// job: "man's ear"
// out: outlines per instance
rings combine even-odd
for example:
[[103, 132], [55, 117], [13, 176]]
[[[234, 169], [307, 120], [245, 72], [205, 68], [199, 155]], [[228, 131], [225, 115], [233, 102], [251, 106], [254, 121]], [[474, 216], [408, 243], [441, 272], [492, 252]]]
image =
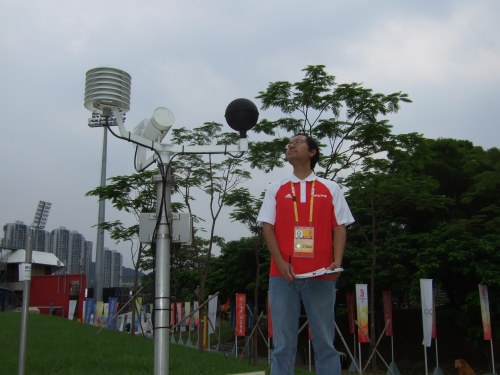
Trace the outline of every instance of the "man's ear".
[[310, 159], [312, 159], [317, 152], [317, 151], [316, 149], [312, 149], [308, 152], [310, 152]]

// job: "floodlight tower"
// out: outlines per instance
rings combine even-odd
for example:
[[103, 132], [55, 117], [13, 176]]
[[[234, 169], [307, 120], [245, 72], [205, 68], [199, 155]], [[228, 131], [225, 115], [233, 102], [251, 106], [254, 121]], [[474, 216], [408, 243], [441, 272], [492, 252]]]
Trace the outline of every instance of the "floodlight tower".
[[[86, 75], [85, 98], [85, 107], [93, 112], [93, 116], [88, 122], [89, 127], [104, 127], [100, 185], [103, 188], [106, 184], [107, 142], [107, 126], [117, 126], [110, 112], [110, 108], [120, 108], [123, 115], [130, 109], [130, 99], [131, 77], [125, 72], [116, 68], [104, 67], [98, 67], [88, 71]], [[98, 219], [97, 237], [96, 246], [96, 261], [94, 287], [94, 297], [96, 302], [103, 300], [104, 258], [104, 229], [99, 227], [105, 220], [105, 200], [99, 200]]]
[[52, 203], [44, 201], [39, 201], [33, 222], [30, 226], [37, 231], [34, 233], [36, 233], [34, 249], [36, 252], [38, 243], [39, 229], [45, 229]]
[[[22, 272], [19, 276], [23, 283], [23, 294], [22, 301], [21, 322], [20, 341], [19, 350], [18, 375], [24, 375], [26, 366], [26, 345], [28, 324], [28, 318], [30, 294], [30, 287], [32, 268], [32, 261], [33, 237], [29, 229], [27, 243], [25, 249], [25, 263], [21, 266]], [[41, 201], [40, 200], [35, 214], [34, 221], [31, 225], [32, 228], [36, 229], [36, 235], [38, 239], [38, 229], [44, 229], [47, 221], [50, 209], [52, 204], [50, 202]]]
[[87, 75], [85, 102], [85, 107], [92, 112], [94, 121], [102, 121], [103, 116], [108, 122], [111, 116], [118, 126], [120, 133], [120, 138], [154, 151], [153, 155], [147, 159], [144, 152], [138, 161], [137, 169], [141, 171], [145, 169], [155, 162], [158, 162], [159, 174], [153, 179], [157, 185], [157, 207], [155, 236], [156, 248], [155, 297], [154, 309], [155, 313], [154, 328], [154, 375], [165, 375], [169, 373], [170, 291], [170, 248], [172, 237], [170, 224], [173, 218], [171, 211], [171, 200], [172, 178], [170, 174], [170, 160], [174, 154], [220, 154], [243, 153], [248, 151], [248, 141], [246, 137], [246, 132], [254, 127], [257, 122], [259, 114], [256, 105], [247, 99], [236, 99], [228, 105], [225, 114], [226, 120], [231, 128], [239, 132], [240, 136], [238, 145], [217, 145], [213, 146], [179, 145], [166, 144], [160, 143], [174, 123], [174, 117], [171, 111], [162, 107], [156, 109], [150, 119], [145, 121], [136, 128], [136, 132], [131, 133], [125, 129], [122, 115], [130, 108], [117, 100], [111, 100], [107, 89], [108, 83], [106, 78], [92, 80], [92, 87], [102, 88], [93, 92], [87, 91], [90, 70]]

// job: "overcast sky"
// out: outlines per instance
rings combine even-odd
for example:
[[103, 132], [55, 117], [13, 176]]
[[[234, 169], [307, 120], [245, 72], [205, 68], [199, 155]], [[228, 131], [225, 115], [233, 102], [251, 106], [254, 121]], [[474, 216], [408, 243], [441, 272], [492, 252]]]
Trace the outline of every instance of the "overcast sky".
[[[418, 132], [429, 138], [444, 137], [469, 140], [485, 148], [498, 147], [500, 131], [498, 111], [500, 95], [500, 2], [496, 0], [408, 1], [334, 0], [174, 1], [22, 1], [0, 0], [0, 102], [3, 120], [0, 140], [1, 166], [0, 225], [20, 220], [31, 224], [39, 199], [53, 203], [47, 226], [48, 231], [62, 226], [83, 233], [87, 240], [96, 242], [97, 200], [83, 195], [99, 184], [103, 130], [87, 127], [88, 112], [83, 105], [85, 74], [91, 68], [105, 65], [123, 69], [132, 76], [131, 108], [125, 125], [129, 131], [160, 106], [168, 107], [176, 116], [174, 127], [197, 127], [208, 121], [224, 122], [225, 107], [235, 98], [246, 97], [261, 105], [255, 97], [273, 81], [284, 80], [295, 82], [303, 78], [302, 68], [322, 63], [338, 83], [362, 82], [364, 87], [387, 94], [398, 91], [407, 92], [413, 103], [403, 105], [401, 111], [390, 118], [394, 133]], [[130, 144], [109, 136], [107, 177], [134, 173], [133, 150]], [[248, 235], [244, 228], [225, 220], [217, 228], [217, 233], [230, 241]], [[256, 195], [271, 181], [289, 173], [290, 168], [252, 180], [249, 185]], [[117, 212], [107, 203], [105, 219], [132, 223], [132, 217]], [[105, 246], [123, 252], [125, 266], [131, 266], [128, 246], [106, 239]], [[260, 118], [277, 119], [280, 113], [261, 111]]]

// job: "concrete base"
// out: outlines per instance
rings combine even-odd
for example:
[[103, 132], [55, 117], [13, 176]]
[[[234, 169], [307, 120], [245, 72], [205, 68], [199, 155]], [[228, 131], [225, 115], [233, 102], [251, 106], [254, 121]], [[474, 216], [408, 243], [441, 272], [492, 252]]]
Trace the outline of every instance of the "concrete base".
[[348, 370], [349, 372], [353, 372], [357, 373], [358, 371], [355, 365], [356, 364], [357, 364], [359, 368], [359, 358], [358, 360], [355, 356], [353, 363], [352, 361], [351, 363]]
[[388, 370], [386, 374], [387, 375], [391, 375], [391, 371], [392, 371], [392, 374], [395, 375], [400, 375], [400, 372], [395, 362], [391, 362], [389, 366], [390, 370], [392, 370], [390, 371]]

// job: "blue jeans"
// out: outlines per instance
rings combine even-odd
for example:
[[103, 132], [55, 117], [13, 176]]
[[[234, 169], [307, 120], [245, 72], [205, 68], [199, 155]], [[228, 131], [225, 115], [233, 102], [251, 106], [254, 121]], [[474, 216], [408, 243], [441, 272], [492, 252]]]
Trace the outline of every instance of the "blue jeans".
[[340, 357], [333, 345], [335, 328], [335, 320], [334, 311], [336, 282], [332, 281], [309, 279], [302, 279], [296, 280], [290, 284], [278, 275], [269, 278], [270, 304], [273, 324], [274, 342], [271, 365], [271, 375], [293, 375], [294, 373], [298, 334], [300, 309], [300, 300], [303, 302], [310, 326], [315, 357], [316, 375], [340, 375]]

